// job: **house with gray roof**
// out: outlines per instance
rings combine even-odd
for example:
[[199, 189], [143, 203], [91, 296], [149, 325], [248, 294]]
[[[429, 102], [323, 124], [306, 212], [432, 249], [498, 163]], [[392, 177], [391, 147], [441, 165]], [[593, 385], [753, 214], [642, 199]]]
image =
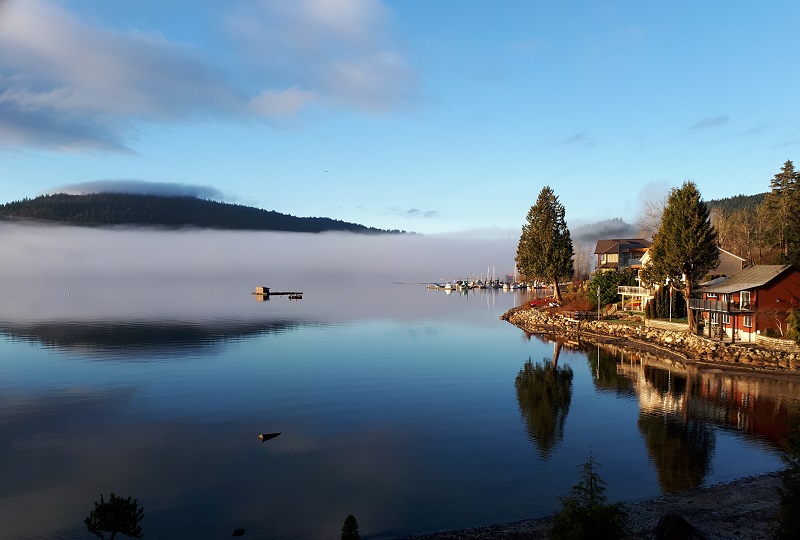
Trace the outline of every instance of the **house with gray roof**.
[[620, 271], [626, 268], [631, 268], [635, 270], [640, 269], [642, 264], [641, 259], [652, 243], [644, 239], [602, 239], [597, 241], [595, 252], [597, 256], [597, 271], [610, 270], [616, 270]]
[[698, 320], [704, 322], [704, 332], [710, 337], [717, 337], [734, 341], [755, 341], [755, 334], [766, 333], [785, 334], [788, 312], [800, 308], [800, 270], [790, 265], [753, 265], [733, 274], [729, 277], [715, 279], [697, 288], [703, 297], [699, 299], [690, 299], [689, 307]]

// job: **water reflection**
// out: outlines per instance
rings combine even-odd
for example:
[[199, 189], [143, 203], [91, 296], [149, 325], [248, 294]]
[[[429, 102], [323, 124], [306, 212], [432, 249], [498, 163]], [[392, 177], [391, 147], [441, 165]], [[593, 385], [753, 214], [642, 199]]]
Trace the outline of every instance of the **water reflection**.
[[5, 335], [13, 339], [41, 344], [46, 347], [93, 356], [121, 358], [129, 357], [147, 359], [155, 357], [189, 357], [193, 354], [208, 354], [218, 348], [222, 343], [254, 337], [265, 334], [277, 334], [314, 324], [292, 320], [219, 320], [186, 321], [176, 320], [153, 321], [135, 320], [86, 321], [82, 320], [58, 320], [53, 321], [14, 323], [0, 321], [0, 336]]
[[671, 493], [682, 491], [700, 486], [708, 474], [715, 443], [714, 435], [706, 426], [695, 420], [687, 420], [671, 415], [655, 416], [642, 412], [639, 418], [638, 427], [643, 437], [650, 457], [656, 468], [659, 484], [664, 492]]
[[663, 492], [676, 492], [701, 486], [709, 474], [716, 444], [714, 426], [726, 429], [733, 428], [765, 441], [775, 448], [779, 448], [788, 429], [788, 419], [797, 408], [797, 397], [800, 393], [800, 383], [772, 378], [701, 370], [667, 362], [653, 355], [636, 353], [631, 354], [613, 345], [587, 349], [587, 356], [597, 390], [609, 390], [621, 395], [634, 393], [640, 406], [637, 425], [657, 474]]
[[530, 437], [534, 442], [542, 458], [549, 457], [555, 446], [563, 439], [565, 422], [568, 414], [572, 393], [573, 370], [568, 366], [558, 366], [561, 347], [561, 343], [555, 340], [552, 360], [545, 358], [542, 363], [533, 364], [529, 358], [516, 377], [515, 385], [520, 411]]

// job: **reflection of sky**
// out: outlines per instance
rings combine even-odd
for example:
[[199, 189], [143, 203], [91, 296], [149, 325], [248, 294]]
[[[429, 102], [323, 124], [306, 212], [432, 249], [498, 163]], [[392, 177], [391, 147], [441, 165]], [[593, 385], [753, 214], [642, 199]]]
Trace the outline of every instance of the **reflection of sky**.
[[[32, 285], [20, 286], [44, 302], [39, 309], [22, 310], [20, 318], [5, 304], [0, 331], [0, 534], [3, 538], [86, 537], [82, 521], [101, 492], [135, 496], [145, 508], [144, 530], [147, 537], [221, 538], [242, 526], [252, 538], [329, 538], [338, 534], [346, 514], [356, 515], [362, 534], [378, 538], [518, 520], [550, 513], [578, 478], [578, 467], [590, 449], [598, 460], [612, 500], [634, 500], [659, 494], [657, 479], [637, 425], [639, 406], [637, 396], [598, 390], [585, 353], [563, 348], [558, 362], [574, 369], [573, 395], [563, 437], [548, 460], [540, 457], [522, 422], [513, 384], [528, 357], [536, 362], [553, 355], [553, 345], [532, 339], [497, 317], [520, 300], [510, 293], [451, 294], [352, 275], [345, 281], [253, 278], [233, 268], [229, 274], [186, 279], [176, 274], [157, 281], [151, 271], [127, 281], [124, 293], [114, 293], [115, 279], [102, 279], [71, 288], [68, 296], [49, 297]], [[737, 432], [719, 432], [709, 483], [781, 467], [775, 453]], [[278, 296], [260, 304], [250, 293], [256, 284], [300, 289], [306, 294], [300, 302]], [[108, 333], [132, 336], [129, 346], [116, 348]], [[256, 435], [281, 430], [282, 436], [262, 444]], [[81, 281], [62, 275], [57, 287]], [[136, 346], [138, 337], [154, 340], [154, 346]], [[16, 291], [8, 280], [0, 279], [0, 290]], [[201, 270], [181, 267], [193, 276]]]

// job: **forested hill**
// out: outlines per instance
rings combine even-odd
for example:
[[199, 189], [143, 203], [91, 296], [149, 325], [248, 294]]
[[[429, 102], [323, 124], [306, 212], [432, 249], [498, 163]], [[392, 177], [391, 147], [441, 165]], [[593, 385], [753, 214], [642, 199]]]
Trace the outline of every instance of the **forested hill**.
[[753, 195], [738, 195], [722, 199], [718, 199], [706, 201], [707, 206], [711, 210], [716, 209], [726, 213], [729, 213], [742, 210], [754, 210], [763, 200], [767, 193]]
[[186, 196], [163, 196], [113, 193], [82, 195], [53, 194], [0, 205], [0, 220], [32, 220], [52, 223], [91, 226], [110, 226], [125, 225], [176, 228], [187, 227], [209, 228], [231, 230], [263, 230], [302, 232], [348, 231], [356, 233], [395, 234], [404, 232], [396, 230], [389, 231], [323, 217], [298, 217], [252, 207], [212, 201]]

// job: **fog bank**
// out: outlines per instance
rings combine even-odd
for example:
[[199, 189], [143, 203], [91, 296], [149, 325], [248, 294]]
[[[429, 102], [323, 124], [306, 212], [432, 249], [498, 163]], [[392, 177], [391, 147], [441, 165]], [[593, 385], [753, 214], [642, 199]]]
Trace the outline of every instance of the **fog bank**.
[[317, 291], [317, 297], [333, 296], [338, 286], [374, 288], [395, 283], [424, 283], [486, 275], [487, 271], [496, 275], [513, 272], [517, 238], [498, 239], [474, 236], [360, 235], [349, 233], [312, 234], [265, 232], [236, 232], [207, 230], [161, 231], [134, 229], [102, 229], [1, 224], [0, 234], [3, 250], [0, 290], [6, 300], [0, 306], [0, 319], [8, 320], [27, 315], [38, 319], [89, 316], [98, 305], [114, 306], [114, 312], [132, 315], [174, 317], [189, 310], [198, 317], [225, 316], [237, 311], [229, 301], [252, 300], [249, 294], [259, 285], [269, 286], [275, 291]]

